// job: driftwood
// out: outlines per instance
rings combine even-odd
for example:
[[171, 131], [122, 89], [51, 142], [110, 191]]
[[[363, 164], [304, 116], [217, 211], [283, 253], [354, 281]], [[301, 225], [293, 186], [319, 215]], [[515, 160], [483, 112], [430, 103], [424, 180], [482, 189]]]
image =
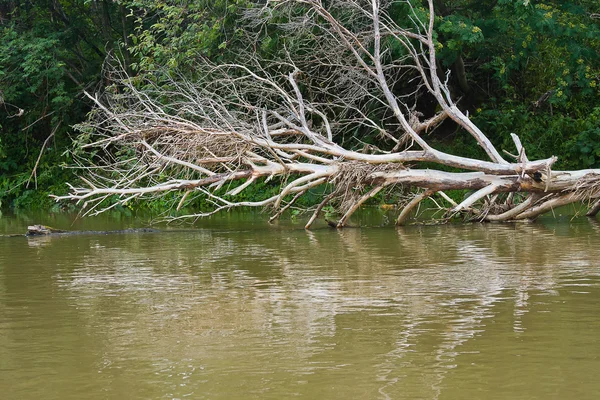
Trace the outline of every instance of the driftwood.
[[[560, 206], [576, 202], [594, 204], [592, 215], [600, 210], [600, 170], [557, 171], [552, 168], [558, 157], [530, 161], [517, 134], [510, 133], [516, 152], [499, 151], [480, 128], [459, 107], [449, 85], [449, 73], [440, 72], [436, 52], [441, 46], [434, 32], [434, 0], [428, 0], [428, 8], [416, 10], [410, 1], [348, 0], [283, 0], [259, 2], [247, 14], [249, 51], [239, 51], [242, 63], [217, 65], [200, 58], [197, 67], [198, 82], [191, 82], [166, 71], [156, 71], [162, 83], [139, 77], [131, 78], [119, 64], [109, 74], [116, 84], [101, 94], [86, 94], [96, 104], [90, 122], [79, 127], [91, 141], [81, 144], [81, 149], [95, 152], [79, 162], [84, 173], [82, 186], [71, 185], [70, 194], [54, 198], [82, 203], [85, 214], [97, 214], [118, 205], [145, 199], [165, 198], [178, 211], [200, 195], [215, 206], [211, 212], [187, 213], [171, 219], [202, 217], [236, 207], [271, 207], [275, 218], [292, 207], [303, 194], [317, 190], [324, 196], [320, 205], [305, 210], [313, 213], [305, 227], [309, 228], [326, 206], [334, 208], [340, 217], [333, 225], [343, 227], [358, 208], [379, 192], [395, 191], [399, 198], [397, 224], [405, 224], [424, 199], [430, 199], [442, 212], [442, 222], [458, 215], [467, 220], [498, 221], [533, 219]], [[260, 46], [256, 31], [275, 14], [287, 16], [276, 24], [294, 37], [294, 44], [304, 49], [297, 60], [290, 54], [264, 61], [252, 50]], [[486, 154], [479, 159], [446, 153], [434, 148], [426, 135], [442, 123], [455, 124]], [[280, 192], [254, 201], [238, 200], [240, 192], [259, 181], [278, 180]], [[412, 26], [401, 26], [386, 11], [386, 7], [402, 5]], [[359, 134], [380, 136], [381, 148], [363, 142]], [[437, 104], [435, 111], [415, 109], [424, 97]], [[445, 194], [449, 190], [463, 190], [469, 194], [460, 202]], [[403, 87], [412, 92], [397, 92]], [[502, 158], [505, 152], [513, 159]]]
[[24, 236], [28, 237], [45, 236], [61, 236], [84, 235], [95, 235], [118, 234], [141, 233], [155, 233], [162, 232], [161, 230], [146, 228], [140, 228], [119, 230], [99, 231], [90, 230], [76, 231], [69, 231], [56, 229], [45, 225], [32, 225], [28, 227], [27, 234], [21, 235], [7, 235], [10, 236]]

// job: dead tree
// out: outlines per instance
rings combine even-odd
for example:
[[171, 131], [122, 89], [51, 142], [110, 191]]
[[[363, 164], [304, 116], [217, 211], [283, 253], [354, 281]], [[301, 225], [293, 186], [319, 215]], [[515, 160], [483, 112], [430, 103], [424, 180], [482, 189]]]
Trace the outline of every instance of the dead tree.
[[[428, 9], [414, 9], [409, 1], [355, 0], [311, 0], [283, 0], [249, 10], [246, 19], [256, 27], [267, 22], [271, 14], [287, 15], [278, 27], [294, 37], [296, 50], [266, 62], [250, 49], [238, 58], [243, 62], [219, 65], [199, 59], [196, 82], [158, 71], [155, 79], [131, 78], [119, 67], [111, 73], [116, 84], [100, 95], [87, 95], [97, 104], [88, 123], [79, 127], [89, 141], [80, 147], [94, 152], [91, 164], [83, 164], [85, 188], [72, 186], [70, 194], [55, 199], [81, 201], [87, 213], [98, 213], [132, 200], [170, 196], [178, 210], [195, 196], [204, 196], [215, 205], [210, 212], [187, 214], [173, 218], [196, 218], [235, 207], [271, 207], [276, 219], [304, 194], [319, 187], [323, 201], [315, 207], [305, 227], [309, 228], [326, 205], [334, 205], [340, 214], [337, 226], [342, 227], [362, 204], [383, 190], [396, 190], [406, 194], [396, 223], [403, 224], [420, 202], [429, 197], [449, 216], [460, 214], [483, 222], [532, 219], [559, 206], [584, 201], [592, 203], [600, 197], [600, 170], [556, 171], [551, 168], [557, 157], [530, 161], [516, 133], [511, 135], [517, 150], [509, 162], [459, 107], [448, 86], [448, 74], [437, 70], [433, 1], [428, 1]], [[438, 151], [427, 142], [427, 133], [446, 120], [451, 120], [472, 137], [474, 145], [482, 148], [486, 159], [470, 158]], [[235, 200], [242, 191], [262, 179], [279, 183], [279, 193], [256, 202]], [[439, 106], [437, 115], [426, 115], [416, 110], [415, 94], [430, 96]], [[361, 144], [360, 137], [348, 138], [347, 131], [377, 133], [388, 146], [384, 148]], [[402, 3], [412, 26], [402, 27], [386, 12], [389, 5]], [[398, 93], [393, 89], [398, 81], [413, 79], [414, 92]], [[459, 189], [471, 191], [461, 202], [454, 202], [444, 191]], [[400, 58], [391, 56], [391, 46], [402, 49]], [[591, 207], [593, 214], [600, 209], [598, 202]], [[107, 205], [106, 198], [117, 199]], [[445, 172], [450, 167], [457, 172]]]

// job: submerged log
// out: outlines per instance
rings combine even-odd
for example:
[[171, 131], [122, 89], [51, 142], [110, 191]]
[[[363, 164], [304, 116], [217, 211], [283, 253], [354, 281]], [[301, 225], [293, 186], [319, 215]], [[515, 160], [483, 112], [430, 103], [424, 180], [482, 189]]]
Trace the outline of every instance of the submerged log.
[[60, 233], [65, 233], [66, 231], [53, 228], [48, 226], [42, 225], [30, 225], [32, 226], [28, 226], [26, 236], [37, 236], [53, 234]]
[[[162, 232], [161, 230], [149, 228], [136, 228], [120, 230], [96, 231], [92, 230], [74, 231], [59, 230], [45, 225], [33, 225], [28, 227], [28, 231], [24, 236], [28, 237], [45, 236], [59, 236], [84, 235], [97, 235], [114, 234], [137, 233], [155, 233]], [[10, 235], [13, 236], [23, 236], [21, 235]]]

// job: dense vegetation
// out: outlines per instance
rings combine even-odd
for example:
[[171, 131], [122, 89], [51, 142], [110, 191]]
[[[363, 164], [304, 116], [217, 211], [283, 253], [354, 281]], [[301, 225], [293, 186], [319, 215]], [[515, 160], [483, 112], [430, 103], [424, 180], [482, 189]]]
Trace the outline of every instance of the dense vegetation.
[[[296, 47], [275, 23], [257, 32], [253, 43], [238, 33], [245, 9], [254, 6], [250, 0], [179, 1], [121, 0], [3, 0], [0, 4], [0, 204], [5, 207], [39, 207], [52, 205], [46, 194], [64, 192], [66, 180], [73, 179], [73, 170], [64, 167], [73, 163], [72, 141], [86, 141], [84, 133], [74, 131], [72, 126], [86, 119], [91, 103], [81, 94], [84, 89], [94, 93], [110, 81], [109, 70], [103, 67], [108, 56], [116, 57], [133, 77], [152, 74], [161, 66], [194, 79], [194, 60], [201, 56], [218, 61], [235, 59], [238, 49], [252, 47], [266, 58], [281, 51], [306, 51]], [[440, 64], [451, 71], [451, 86], [463, 109], [468, 109], [475, 121], [500, 148], [511, 149], [508, 133], [517, 132], [522, 139], [532, 159], [559, 155], [560, 168], [600, 167], [600, 8], [595, 0], [561, 1], [489, 0], [438, 0], [436, 4], [438, 15], [436, 22]], [[478, 151], [452, 123], [445, 123], [432, 134], [437, 146], [465, 156]], [[375, 144], [382, 139], [367, 132], [361, 132], [362, 142]], [[394, 87], [399, 93], [411, 92], [410, 80]], [[400, 23], [404, 17], [403, 7], [398, 7], [396, 17]], [[422, 108], [436, 108], [424, 98]]]

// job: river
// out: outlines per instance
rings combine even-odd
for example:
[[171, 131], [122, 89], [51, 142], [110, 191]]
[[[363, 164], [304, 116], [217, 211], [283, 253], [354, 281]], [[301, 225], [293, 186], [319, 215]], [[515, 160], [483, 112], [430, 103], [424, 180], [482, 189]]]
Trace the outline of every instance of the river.
[[[598, 399], [600, 390], [600, 225], [594, 220], [561, 217], [532, 223], [389, 227], [335, 230], [324, 227], [307, 232], [294, 220], [268, 225], [266, 215], [230, 213], [197, 222], [189, 232], [172, 226], [173, 232], [30, 238], [0, 238], [0, 395], [3, 400], [55, 399]], [[140, 226], [141, 220], [116, 215], [74, 221], [67, 215], [31, 216], [0, 216], [0, 234], [21, 233], [33, 222], [69, 229], [119, 229]]]

